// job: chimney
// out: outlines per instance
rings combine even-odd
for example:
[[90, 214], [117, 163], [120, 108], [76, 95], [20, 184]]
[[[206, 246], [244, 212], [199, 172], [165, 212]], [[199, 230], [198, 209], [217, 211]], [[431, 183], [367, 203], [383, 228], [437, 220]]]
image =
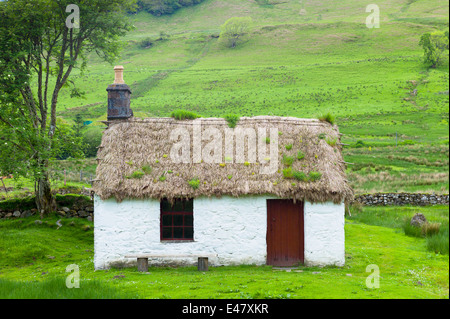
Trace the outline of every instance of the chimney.
[[131, 91], [128, 85], [126, 85], [123, 79], [123, 66], [114, 66], [115, 75], [115, 79], [114, 84], [109, 85], [107, 89], [108, 95], [108, 121], [115, 120], [122, 120], [127, 119], [133, 116], [133, 113], [130, 107], [130, 101]]

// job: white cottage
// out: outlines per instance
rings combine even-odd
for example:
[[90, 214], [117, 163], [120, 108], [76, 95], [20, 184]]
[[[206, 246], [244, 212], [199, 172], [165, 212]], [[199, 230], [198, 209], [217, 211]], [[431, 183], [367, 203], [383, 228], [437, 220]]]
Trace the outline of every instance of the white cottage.
[[275, 117], [263, 117], [241, 118], [233, 129], [225, 119], [213, 118], [200, 118], [193, 120], [176, 120], [172, 118], [137, 119], [133, 117], [129, 100], [130, 89], [121, 81], [119, 73], [117, 82], [109, 87], [108, 120], [98, 155], [97, 177], [94, 183], [95, 199], [95, 254], [94, 263], [97, 270], [116, 265], [131, 265], [137, 261], [125, 257], [130, 255], [149, 254], [172, 257], [151, 259], [150, 264], [188, 264], [196, 261], [191, 258], [178, 258], [173, 256], [196, 254], [217, 255], [208, 262], [213, 265], [249, 264], [282, 266], [307, 265], [345, 265], [344, 203], [352, 199], [353, 193], [345, 177], [345, 167], [342, 157], [338, 127], [318, 120]]

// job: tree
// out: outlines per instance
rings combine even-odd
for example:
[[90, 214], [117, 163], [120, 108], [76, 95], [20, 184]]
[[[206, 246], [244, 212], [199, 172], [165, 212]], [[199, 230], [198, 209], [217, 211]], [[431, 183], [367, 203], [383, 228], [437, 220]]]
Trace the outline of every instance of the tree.
[[[1, 157], [0, 170], [5, 171], [14, 171], [15, 174], [32, 175], [35, 181], [36, 204], [41, 214], [50, 213], [55, 207], [55, 202], [51, 191], [49, 177], [49, 160], [54, 154], [58, 135], [57, 110], [58, 96], [62, 89], [70, 89], [69, 77], [74, 69], [78, 68], [82, 71], [86, 69], [88, 53], [94, 52], [110, 63], [117, 57], [121, 46], [119, 38], [132, 28], [124, 13], [134, 9], [134, 0], [9, 0], [0, 3], [0, 100], [0, 145]], [[79, 9], [80, 24], [70, 28], [66, 21], [69, 15], [66, 10], [69, 4], [76, 4]], [[7, 154], [13, 157], [9, 160], [2, 155]], [[32, 81], [37, 84], [31, 86]]]
[[449, 44], [449, 40], [448, 33], [441, 31], [437, 31], [430, 33], [426, 33], [422, 35], [419, 44], [424, 50], [424, 63], [431, 65], [432, 68], [436, 68], [442, 61], [442, 59], [445, 55], [447, 49], [448, 51]]
[[221, 27], [221, 31], [219, 39], [225, 46], [231, 48], [235, 48], [246, 34], [247, 34], [250, 28], [252, 21], [251, 17], [235, 17], [230, 19], [225, 22], [225, 24]]

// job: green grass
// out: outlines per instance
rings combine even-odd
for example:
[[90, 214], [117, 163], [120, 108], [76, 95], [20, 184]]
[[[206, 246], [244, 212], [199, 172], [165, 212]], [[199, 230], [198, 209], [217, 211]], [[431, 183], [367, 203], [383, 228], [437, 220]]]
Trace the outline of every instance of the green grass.
[[201, 117], [193, 112], [192, 112], [184, 110], [176, 110], [171, 113], [171, 117], [172, 117], [178, 120], [191, 120]]
[[[449, 215], [448, 206], [413, 207], [407, 206], [405, 207], [364, 207], [361, 211], [350, 209], [352, 214], [350, 219], [372, 225], [401, 229], [405, 235], [420, 238], [425, 242], [429, 251], [448, 255], [449, 251]], [[438, 233], [433, 233], [437, 230], [432, 227], [433, 232], [422, 228], [411, 226], [410, 223], [411, 218], [418, 212], [423, 213], [427, 219], [430, 225], [440, 224]]]
[[0, 279], [0, 298], [3, 299], [128, 299], [137, 298], [137, 296], [130, 293], [124, 293], [99, 280], [88, 280], [80, 282], [80, 288], [67, 289], [65, 279], [60, 277], [56, 277], [43, 280], [44, 281], [26, 281], [24, 282]]
[[[117, 64], [125, 65], [124, 79], [132, 89], [132, 107], [136, 117], [168, 117], [176, 110], [185, 110], [173, 115], [181, 119], [201, 116], [223, 118], [225, 113], [243, 116], [267, 115], [318, 118], [339, 125], [343, 143], [352, 145], [344, 148], [345, 162], [390, 167], [390, 171], [367, 172], [350, 170], [350, 181], [357, 192], [381, 191], [448, 192], [448, 112], [448, 58], [437, 69], [427, 69], [422, 62], [423, 51], [417, 43], [423, 33], [448, 26], [448, 2], [424, 0], [412, 1], [381, 1], [377, 3], [382, 9], [383, 20], [380, 29], [367, 29], [363, 22], [367, 16], [363, 4], [349, 0], [308, 4], [292, 1], [262, 5], [251, 1], [232, 0], [228, 1], [208, 0], [196, 6], [182, 9], [171, 15], [159, 17], [141, 13], [131, 17], [136, 28], [124, 38], [125, 48]], [[70, 91], [62, 88], [58, 106], [58, 115], [70, 122], [80, 113], [98, 127], [103, 125], [97, 121], [106, 119], [107, 102], [105, 92], [113, 77], [112, 67], [91, 54], [87, 70], [83, 75], [76, 70], [73, 75], [74, 84], [87, 94], [84, 100], [70, 98]], [[230, 51], [220, 45], [217, 38], [222, 24], [231, 17], [242, 16], [244, 12], [254, 20], [249, 41]], [[143, 48], [139, 43], [148, 38], [158, 38], [161, 31], [169, 35], [168, 39], [154, 42], [150, 48]], [[429, 161], [424, 163], [404, 161], [410, 156]], [[354, 148], [357, 140], [367, 145], [361, 149]], [[410, 93], [416, 89], [418, 94], [414, 96]], [[446, 165], [434, 165], [438, 162]]]
[[225, 120], [228, 122], [228, 126], [231, 128], [235, 128], [238, 122], [239, 122], [240, 116], [235, 114], [229, 113], [224, 116]]
[[[364, 208], [364, 213], [356, 214], [346, 222], [346, 265], [342, 267], [309, 268], [301, 267], [295, 272], [276, 271], [269, 266], [243, 266], [211, 267], [209, 272], [198, 272], [196, 267], [167, 268], [150, 267], [148, 273], [140, 273], [134, 268], [102, 270], [93, 271], [93, 228], [86, 231], [82, 227], [93, 223], [79, 219], [62, 219], [63, 227], [56, 229], [56, 216], [45, 219], [42, 225], [36, 224], [34, 216], [21, 220], [0, 220], [0, 298], [34, 298], [38, 295], [44, 298], [184, 298], [190, 299], [211, 298], [254, 298], [281, 298], [285, 299], [306, 298], [383, 298], [449, 298], [448, 255], [437, 254], [427, 251], [427, 239], [405, 236], [401, 228], [402, 218], [411, 212], [420, 211], [433, 221], [448, 220], [448, 207], [421, 208], [417, 207], [402, 208], [397, 214], [395, 207], [381, 208]], [[77, 263], [80, 270], [80, 289], [69, 289], [65, 288], [66, 266]], [[365, 284], [367, 276], [366, 267], [372, 263], [380, 267], [380, 289], [368, 289]], [[363, 222], [379, 224], [370, 225]]]

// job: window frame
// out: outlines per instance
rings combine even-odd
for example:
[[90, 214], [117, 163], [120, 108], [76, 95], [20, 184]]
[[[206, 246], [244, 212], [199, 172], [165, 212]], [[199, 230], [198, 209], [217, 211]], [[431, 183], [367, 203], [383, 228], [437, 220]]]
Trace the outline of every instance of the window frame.
[[[180, 211], [175, 211], [174, 209], [175, 205], [171, 205], [172, 209], [171, 211], [167, 211], [162, 207], [167, 207], [167, 200], [164, 199], [160, 201], [160, 242], [194, 242], [194, 220], [193, 199], [186, 200], [182, 199], [175, 200], [184, 202], [183, 205], [183, 209]], [[172, 221], [170, 226], [163, 225], [163, 220], [164, 216], [172, 216]], [[175, 228], [181, 228], [183, 232], [182, 233], [183, 238], [175, 238]], [[175, 216], [183, 216], [182, 223], [181, 225], [175, 225]], [[171, 229], [171, 237], [163, 237], [164, 229], [168, 229], [167, 228]], [[185, 233], [186, 228], [192, 229], [192, 237], [186, 238]], [[192, 220], [192, 226], [186, 224], [186, 216], [191, 216]], [[192, 206], [192, 211], [186, 210], [186, 202], [192, 201], [191, 208]]]

